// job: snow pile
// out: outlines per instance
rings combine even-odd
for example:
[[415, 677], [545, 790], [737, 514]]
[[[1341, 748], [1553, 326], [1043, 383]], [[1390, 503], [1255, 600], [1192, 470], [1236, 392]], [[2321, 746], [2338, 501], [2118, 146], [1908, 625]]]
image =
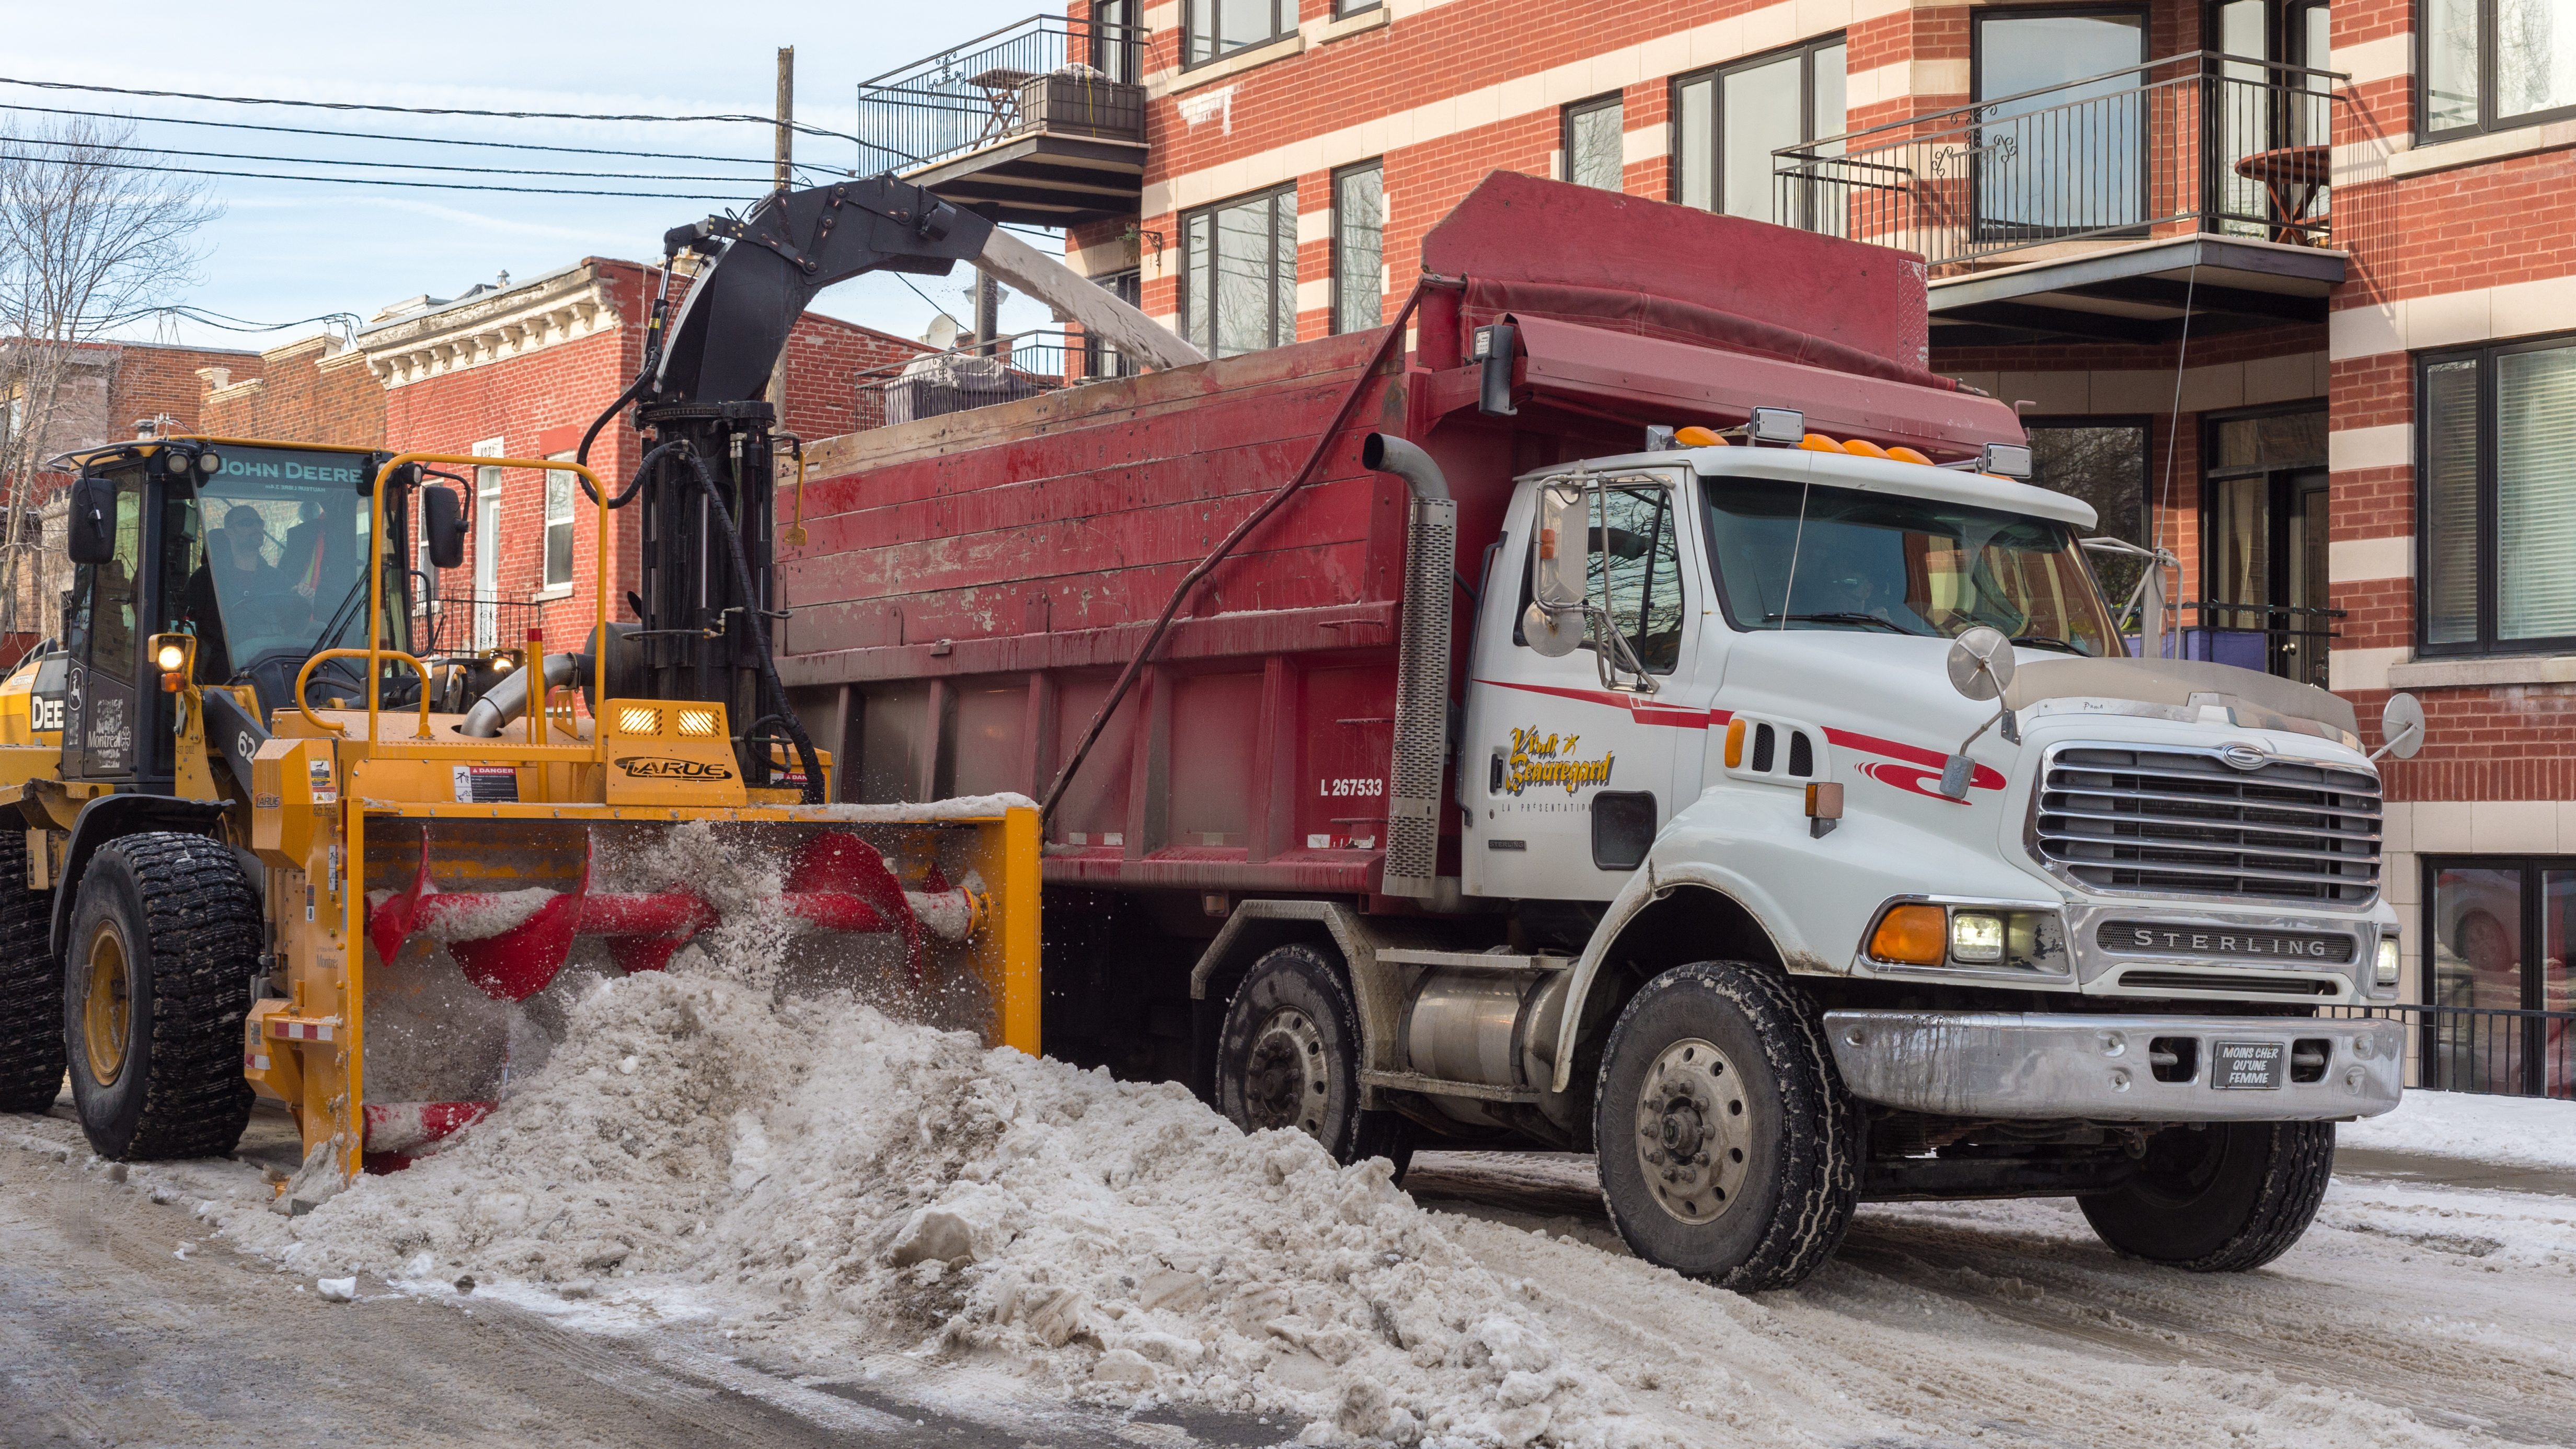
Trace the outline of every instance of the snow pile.
[[712, 1309], [744, 1335], [805, 1358], [875, 1351], [999, 1355], [1054, 1389], [1121, 1403], [1156, 1398], [1296, 1416], [1310, 1440], [1595, 1445], [1651, 1442], [1615, 1383], [1571, 1365], [1525, 1305], [1371, 1163], [1340, 1169], [1303, 1134], [1239, 1132], [1177, 1086], [1128, 1084], [889, 1018], [847, 996], [784, 997], [701, 962], [599, 985], [571, 1005], [566, 1038], [493, 1116], [404, 1173], [365, 1180], [299, 1220], [247, 1214], [228, 1231], [300, 1271], [551, 1284], [561, 1296]]
[[2409, 1089], [2396, 1109], [2386, 1114], [2341, 1125], [2338, 1140], [2342, 1147], [2418, 1154], [2528, 1168], [2576, 1170], [2576, 1102]]

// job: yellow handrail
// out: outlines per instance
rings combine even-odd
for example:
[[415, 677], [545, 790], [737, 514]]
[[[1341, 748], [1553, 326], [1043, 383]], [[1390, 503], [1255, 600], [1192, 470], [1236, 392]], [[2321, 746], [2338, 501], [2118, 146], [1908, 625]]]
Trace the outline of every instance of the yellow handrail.
[[346, 735], [345, 726], [319, 718], [304, 698], [310, 678], [318, 665], [334, 658], [368, 658], [370, 699], [369, 740], [374, 742], [377, 727], [376, 714], [372, 707], [377, 691], [376, 667], [381, 662], [397, 662], [409, 665], [420, 675], [422, 682], [418, 738], [435, 738], [430, 721], [431, 674], [428, 665], [406, 652], [334, 648], [317, 653], [308, 660], [297, 676], [294, 698], [295, 705], [309, 723], [341, 735]]
[[[405, 452], [382, 464], [370, 494], [370, 543], [377, 551], [377, 562], [371, 567], [368, 644], [368, 716], [370, 741], [376, 740], [380, 705], [379, 663], [390, 658], [410, 658], [382, 648], [383, 511], [385, 491], [395, 471], [408, 464], [422, 463], [471, 468], [491, 467], [574, 472], [588, 484], [587, 490], [598, 503], [595, 557], [595, 637], [605, 641], [608, 606], [609, 493], [592, 470], [579, 463], [415, 452]], [[529, 660], [529, 666], [539, 670], [531, 687], [530, 704], [542, 709], [543, 659]], [[427, 735], [427, 676], [424, 668], [423, 731]], [[601, 732], [594, 749], [605, 750], [605, 732]]]

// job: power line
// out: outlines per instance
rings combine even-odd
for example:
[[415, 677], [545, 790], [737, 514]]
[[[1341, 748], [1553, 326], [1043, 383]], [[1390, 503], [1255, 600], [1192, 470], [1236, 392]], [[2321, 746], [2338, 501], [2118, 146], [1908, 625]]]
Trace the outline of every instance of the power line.
[[[500, 111], [463, 108], [413, 107], [376, 103], [336, 102], [265, 97], [235, 96], [32, 80], [0, 76], [0, 83], [38, 89], [196, 100], [230, 104], [283, 106], [331, 110], [516, 119], [675, 123], [749, 123], [776, 129], [781, 123], [774, 117], [735, 113], [680, 115], [628, 114], [533, 111]], [[787, 127], [802, 134], [859, 142], [859, 137], [792, 120]]]
[[405, 169], [471, 174], [554, 177], [601, 180], [658, 180], [767, 183], [769, 176], [738, 177], [683, 174], [590, 172], [539, 168], [486, 167], [426, 162], [378, 161], [248, 153], [230, 153], [179, 148], [82, 141], [15, 139], [0, 142], [65, 152], [50, 159], [62, 164], [78, 164], [80, 151], [107, 151], [269, 163], [387, 169]]
[[[665, 160], [700, 161], [766, 167], [773, 163], [765, 159], [686, 153], [674, 153], [492, 141], [210, 120], [201, 119], [120, 114], [0, 102], [0, 110], [71, 116], [104, 120], [121, 120], [160, 125], [176, 125], [404, 143]], [[796, 162], [801, 169], [840, 169]]]
[[66, 161], [57, 157], [35, 157], [0, 154], [0, 160], [30, 161], [121, 170], [214, 177], [438, 190], [610, 198], [617, 199], [738, 202], [744, 199], [740, 193], [645, 193], [565, 188], [512, 186], [456, 182], [414, 181], [380, 177], [341, 177], [298, 175], [183, 166], [161, 166], [135, 162], [94, 160]]

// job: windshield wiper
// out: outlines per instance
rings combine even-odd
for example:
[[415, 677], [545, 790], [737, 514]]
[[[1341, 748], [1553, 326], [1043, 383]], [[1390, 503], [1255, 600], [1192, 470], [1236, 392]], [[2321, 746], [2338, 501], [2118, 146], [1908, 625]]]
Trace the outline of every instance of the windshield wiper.
[[2011, 638], [2011, 642], [2016, 645], [2025, 645], [2057, 649], [2081, 657], [2092, 657], [2087, 651], [2077, 644], [2059, 637], [2043, 635], [2018, 635]]
[[1890, 620], [1875, 615], [1857, 612], [1820, 612], [1783, 615], [1767, 614], [1763, 616], [1764, 623], [1791, 622], [1810, 622], [1851, 624], [1880, 627], [1898, 634], [1911, 636], [1915, 633]]

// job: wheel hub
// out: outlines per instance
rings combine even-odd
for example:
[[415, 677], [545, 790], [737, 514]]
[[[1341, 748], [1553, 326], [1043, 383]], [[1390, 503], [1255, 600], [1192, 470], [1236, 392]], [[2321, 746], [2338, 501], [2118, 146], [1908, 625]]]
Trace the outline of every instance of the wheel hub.
[[1636, 1108], [1638, 1162], [1658, 1204], [1673, 1218], [1692, 1225], [1715, 1221], [1733, 1206], [1748, 1172], [1747, 1145], [1750, 1137], [1740, 1079], [1731, 1061], [1710, 1042], [1692, 1037], [1674, 1042], [1658, 1055], [1644, 1077]]
[[89, 1073], [100, 1086], [113, 1085], [121, 1075], [130, 1039], [132, 1000], [130, 956], [122, 938], [112, 924], [102, 923], [93, 935], [88, 954], [88, 976], [82, 1011], [84, 1042]]
[[1323, 1036], [1313, 1019], [1295, 1008], [1281, 1007], [1265, 1018], [1253, 1035], [1245, 1076], [1245, 1107], [1249, 1126], [1255, 1130], [1293, 1127], [1320, 1138], [1329, 1087]]

